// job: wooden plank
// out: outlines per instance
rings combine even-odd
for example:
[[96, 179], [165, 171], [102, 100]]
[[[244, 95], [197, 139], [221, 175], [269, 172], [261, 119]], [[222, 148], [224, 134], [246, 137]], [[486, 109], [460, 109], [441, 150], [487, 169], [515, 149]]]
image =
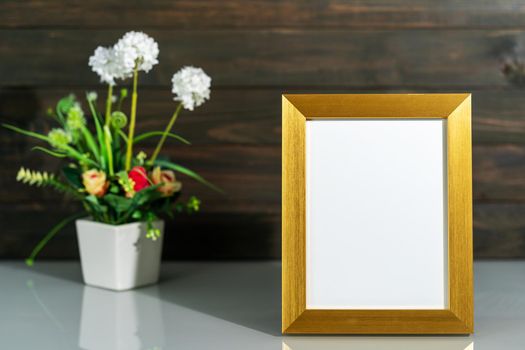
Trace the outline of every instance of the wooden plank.
[[525, 144], [525, 120], [524, 116], [525, 106], [525, 100], [523, 97], [523, 90], [502, 90], [498, 91], [474, 91], [473, 96], [473, 144]]
[[[182, 175], [184, 194], [195, 194], [203, 200], [203, 206], [208, 212], [253, 213], [280, 213], [281, 185], [281, 147], [277, 145], [204, 145], [196, 146], [167, 147], [166, 154], [179, 163], [196, 171], [226, 191], [226, 195], [221, 195]], [[475, 201], [481, 203], [525, 203], [525, 145], [517, 146], [501, 145], [499, 146], [474, 146], [473, 151], [473, 192]], [[0, 196], [0, 208], [7, 210], [34, 208], [44, 208], [56, 202], [58, 197], [50, 191], [34, 189], [15, 182], [15, 176], [20, 165], [39, 170], [57, 171], [60, 169], [58, 160], [45, 155], [27, 153], [31, 144], [27, 144], [22, 152], [6, 148], [0, 158], [0, 163], [6, 165], [0, 169], [0, 186], [5, 193]], [[144, 150], [150, 154], [154, 146], [150, 144]]]
[[512, 145], [501, 145], [499, 146], [475, 146], [473, 150], [473, 174], [474, 178], [473, 182], [474, 198], [479, 201], [486, 202], [492, 202], [496, 201], [501, 202], [507, 201], [512, 202], [525, 202], [525, 147]]
[[474, 206], [474, 247], [475, 257], [480, 258], [525, 258], [525, 204], [484, 204]]
[[[250, 89], [232, 88], [230, 89], [213, 89], [211, 99], [191, 113], [184, 111], [176, 123], [175, 130], [190, 140], [194, 145], [213, 144], [250, 144], [254, 145], [273, 144], [281, 144], [281, 111], [280, 100], [283, 90], [292, 93], [311, 93], [320, 90], [312, 89], [256, 88]], [[522, 114], [525, 109], [525, 101], [522, 90], [503, 90], [489, 91], [473, 91], [473, 141], [475, 145], [525, 144], [525, 119]], [[40, 88], [0, 88], [0, 120], [36, 130], [43, 130], [46, 125], [53, 125], [45, 115], [46, 109], [55, 105], [59, 98], [73, 92], [82, 99], [85, 91], [80, 89]], [[146, 88], [139, 92], [139, 116], [137, 128], [141, 132], [148, 130], [163, 130], [175, 106], [170, 89]], [[7, 132], [0, 130], [0, 147], [20, 147], [13, 145], [14, 140]], [[101, 100], [100, 110], [103, 110], [104, 90], [97, 90]], [[327, 89], [322, 92], [344, 93], [344, 90]], [[396, 89], [395, 92], [410, 92], [410, 90]], [[129, 112], [129, 100], [124, 110]], [[378, 90], [367, 92], [388, 92]], [[441, 88], [439, 92], [448, 92]]]
[[0, 5], [0, 27], [7, 28], [61, 27], [114, 28], [199, 28], [293, 28], [441, 28], [462, 27], [494, 28], [524, 27], [525, 23], [525, 9], [522, 2], [518, 0], [493, 1], [447, 0], [440, 1], [394, 0], [345, 1], [341, 0], [308, 1], [292, 0], [285, 1], [275, 0], [266, 0], [244, 1], [240, 0], [208, 1], [180, 0], [175, 2], [167, 0], [144, 1], [136, 0], [123, 2], [115, 0], [108, 1], [96, 0], [80, 2], [72, 1], [5, 0]]
[[[208, 213], [205, 208], [201, 213], [194, 215], [177, 215], [174, 221], [168, 223], [165, 239], [164, 259], [280, 259], [280, 214], [248, 214], [227, 212], [219, 213]], [[476, 203], [474, 207], [474, 257], [478, 259], [499, 258], [525, 258], [525, 204], [482, 204]], [[64, 206], [59, 209], [55, 206], [9, 210], [3, 207], [0, 213], [0, 220], [4, 226], [9, 228], [9, 234], [0, 234], [0, 258], [24, 259], [43, 234], [71, 210]], [[73, 226], [69, 226], [60, 234], [42, 251], [41, 258], [65, 259], [78, 258], [78, 250]]]
[[[244, 31], [226, 30], [216, 31], [152, 30], [147, 32], [159, 41], [160, 49], [160, 64], [149, 73], [140, 77], [141, 84], [170, 88], [172, 74], [182, 66], [189, 64], [202, 67], [212, 76], [213, 87], [306, 87], [350, 89], [383, 88], [397, 88], [420, 89], [442, 87], [457, 89], [507, 85], [500, 68], [502, 58], [513, 53], [514, 47], [525, 40], [525, 31], [472, 30], [414, 31], [401, 30], [385, 31], [366, 30], [362, 31], [342, 30], [319, 31], [293, 30], [248, 30]], [[1, 30], [0, 35], [0, 66], [1, 86], [31, 87], [36, 86], [98, 86], [98, 77], [87, 67], [88, 58], [98, 45], [112, 45], [124, 32], [119, 30]]]
[[[203, 202], [203, 208], [210, 212], [278, 213], [280, 209], [280, 160], [281, 150], [280, 146], [215, 145], [211, 146], [187, 146], [166, 148], [167, 152], [171, 159], [182, 165], [189, 167], [225, 190], [225, 195], [216, 192], [182, 175], [178, 177], [183, 181], [183, 192], [187, 195], [196, 194]], [[0, 156], [1, 164], [14, 164], [8, 168], [0, 168], [0, 188], [9, 189], [5, 195], [0, 196], [0, 207], [5, 208], [22, 209], [30, 207], [44, 208], [56, 202], [60, 196], [56, 196], [51, 190], [39, 190], [15, 182], [15, 176], [20, 165], [35, 169], [47, 170], [57, 172], [60, 168], [60, 164], [56, 159], [43, 155], [22, 155], [9, 151]], [[149, 144], [144, 150], [150, 155], [153, 151], [154, 145]]]
[[[182, 111], [175, 125], [175, 130], [196, 145], [228, 143], [241, 144], [281, 144], [281, 116], [280, 107], [281, 89], [241, 89], [213, 89], [211, 95], [211, 99], [192, 112]], [[55, 106], [58, 100], [72, 92], [83, 101], [84, 91], [80, 89], [67, 90], [63, 89], [31, 88], [13, 89], [0, 89], [0, 121], [9, 122], [26, 128], [44, 130], [46, 126], [55, 125], [46, 115], [47, 108]], [[152, 130], [164, 130], [176, 106], [170, 89], [158, 89], [144, 88], [139, 93], [137, 129], [139, 133]], [[5, 131], [0, 130], [0, 146], [11, 143], [12, 139]], [[96, 90], [100, 99], [99, 110], [103, 112], [106, 90]], [[129, 99], [125, 104], [124, 111], [129, 115]], [[85, 101], [81, 104], [87, 109]]]

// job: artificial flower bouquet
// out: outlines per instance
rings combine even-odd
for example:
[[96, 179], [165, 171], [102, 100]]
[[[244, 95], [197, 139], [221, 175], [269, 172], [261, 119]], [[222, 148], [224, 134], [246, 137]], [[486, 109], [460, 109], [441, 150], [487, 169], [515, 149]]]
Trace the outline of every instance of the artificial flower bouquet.
[[[55, 174], [23, 168], [18, 173], [17, 180], [31, 185], [51, 187], [81, 202], [85, 211], [64, 219], [57, 225], [39, 242], [26, 262], [31, 265], [36, 255], [53, 236], [69, 222], [84, 216], [90, 216], [94, 221], [112, 225], [119, 225], [134, 222], [143, 222], [147, 224], [146, 237], [155, 241], [160, 235], [160, 231], [152, 224], [162, 214], [170, 216], [174, 210], [195, 211], [199, 209], [200, 201], [192, 195], [186, 203], [175, 203], [183, 186], [176, 173], [184, 174], [216, 190], [220, 190], [193, 171], [160, 156], [162, 148], [168, 137], [189, 145], [187, 140], [171, 131], [181, 109], [192, 110], [210, 98], [210, 77], [200, 68], [184, 67], [172, 77], [174, 100], [178, 102], [174, 107], [174, 113], [163, 131], [152, 131], [136, 134], [137, 89], [139, 72], [149, 72], [158, 62], [159, 49], [157, 43], [149, 36], [140, 32], [127, 32], [112, 48], [98, 47], [89, 59], [89, 65], [108, 87], [104, 113], [97, 111], [97, 94], [93, 92], [86, 93], [87, 112], [75, 96], [69, 95], [58, 102], [55, 109], [49, 109], [48, 114], [57, 125], [47, 135], [4, 124], [6, 128], [48, 143], [46, 147], [36, 145], [33, 149], [67, 161], [60, 174]], [[122, 109], [128, 97], [128, 89], [123, 89], [115, 96], [114, 91], [117, 80], [133, 79], [129, 115]], [[137, 149], [137, 144], [149, 138], [160, 138], [152, 154]]]

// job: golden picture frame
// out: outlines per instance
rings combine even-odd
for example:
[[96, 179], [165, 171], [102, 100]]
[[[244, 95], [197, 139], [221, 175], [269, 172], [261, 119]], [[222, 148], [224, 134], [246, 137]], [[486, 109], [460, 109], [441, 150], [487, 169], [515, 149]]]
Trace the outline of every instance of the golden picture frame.
[[[473, 268], [472, 223], [471, 94], [466, 93], [448, 94], [288, 94], [282, 96], [282, 333], [290, 334], [468, 334], [473, 332]], [[308, 308], [307, 300], [307, 124], [311, 121], [337, 121], [341, 120], [384, 120], [388, 121], [399, 120], [441, 120], [445, 128], [443, 142], [447, 146], [444, 158], [444, 212], [445, 290], [446, 305], [442, 308], [370, 308]], [[330, 271], [343, 279], [348, 278], [343, 271]]]

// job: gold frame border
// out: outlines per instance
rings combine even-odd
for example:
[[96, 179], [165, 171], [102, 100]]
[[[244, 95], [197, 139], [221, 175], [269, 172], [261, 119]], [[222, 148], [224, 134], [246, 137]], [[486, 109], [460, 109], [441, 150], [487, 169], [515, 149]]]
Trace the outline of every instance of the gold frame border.
[[[473, 256], [472, 231], [471, 95], [467, 93], [457, 94], [304, 94], [282, 95], [282, 333], [287, 334], [317, 333], [322, 334], [468, 334], [473, 332]], [[305, 141], [305, 120], [324, 118], [419, 118], [447, 119], [448, 227], [448, 266], [449, 308], [444, 310], [306, 310], [306, 237]]]

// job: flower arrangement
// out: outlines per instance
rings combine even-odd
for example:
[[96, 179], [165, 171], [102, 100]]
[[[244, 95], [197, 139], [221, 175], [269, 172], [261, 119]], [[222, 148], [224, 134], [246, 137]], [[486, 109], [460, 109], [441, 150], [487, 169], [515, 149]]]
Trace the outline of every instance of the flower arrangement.
[[[21, 168], [17, 176], [17, 180], [30, 185], [51, 187], [81, 202], [85, 211], [61, 220], [37, 245], [25, 263], [32, 265], [35, 257], [50, 239], [68, 223], [82, 216], [91, 216], [95, 221], [115, 225], [144, 220], [147, 224], [147, 237], [155, 241], [161, 233], [151, 225], [162, 214], [171, 216], [174, 210], [192, 212], [199, 210], [200, 201], [192, 195], [186, 204], [175, 203], [180, 194], [182, 185], [175, 173], [184, 174], [217, 191], [222, 191], [191, 170], [160, 156], [162, 148], [168, 137], [190, 145], [187, 140], [171, 131], [181, 109], [192, 111], [210, 98], [211, 78], [200, 68], [184, 67], [172, 77], [174, 99], [177, 103], [174, 113], [163, 131], [151, 131], [136, 135], [135, 130], [137, 116], [138, 80], [139, 72], [149, 72], [158, 62], [159, 48], [154, 39], [141, 32], [127, 32], [112, 48], [98, 47], [89, 59], [89, 65], [92, 69], [108, 87], [104, 114], [97, 110], [97, 94], [91, 91], [85, 95], [91, 116], [90, 122], [76, 97], [72, 94], [59, 100], [55, 109], [49, 109], [48, 114], [58, 125], [45, 135], [6, 124], [2, 126], [14, 131], [48, 143], [49, 147], [36, 146], [32, 149], [69, 161], [58, 175]], [[129, 91], [123, 87], [118, 96], [114, 96], [113, 90], [119, 80], [123, 81], [132, 78], [132, 90], [129, 116], [121, 109]], [[135, 149], [136, 144], [151, 137], [160, 137], [152, 155]]]

